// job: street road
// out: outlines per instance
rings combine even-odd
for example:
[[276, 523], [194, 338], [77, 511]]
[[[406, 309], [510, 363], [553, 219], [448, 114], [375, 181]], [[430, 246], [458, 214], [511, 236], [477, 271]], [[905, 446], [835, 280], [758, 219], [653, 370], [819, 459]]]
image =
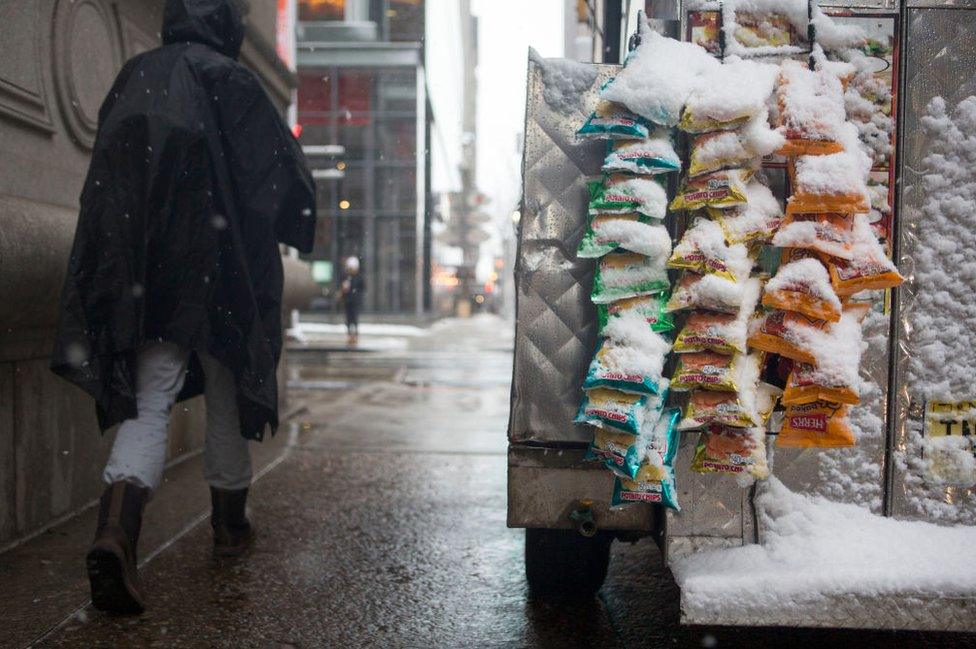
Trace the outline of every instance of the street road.
[[140, 571], [150, 608], [139, 618], [113, 618], [85, 607], [37, 643], [46, 647], [527, 647], [840, 647], [972, 647], [973, 637], [881, 632], [685, 628], [678, 625], [678, 593], [651, 541], [615, 545], [611, 573], [598, 598], [582, 603], [536, 600], [528, 595], [522, 567], [522, 530], [506, 529], [505, 449], [511, 363], [511, 329], [501, 321], [484, 317], [438, 324], [425, 335], [364, 337], [365, 352], [332, 351], [328, 339], [290, 354], [292, 397], [308, 407], [279, 434], [291, 436], [284, 460], [266, 472], [252, 489], [251, 516], [259, 532], [254, 549], [240, 560], [218, 564], [209, 556], [210, 529], [204, 520], [160, 552]]

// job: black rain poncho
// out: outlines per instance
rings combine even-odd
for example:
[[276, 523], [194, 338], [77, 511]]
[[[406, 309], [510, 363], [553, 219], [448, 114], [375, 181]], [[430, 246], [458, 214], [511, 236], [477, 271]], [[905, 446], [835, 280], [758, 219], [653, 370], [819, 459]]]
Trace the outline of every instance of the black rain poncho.
[[[125, 64], [100, 110], [98, 134], [80, 201], [80, 213], [63, 293], [52, 370], [94, 396], [101, 429], [136, 416], [134, 353], [147, 341], [166, 340], [212, 355], [235, 374], [242, 435], [259, 440], [268, 424], [273, 431], [278, 422], [276, 368], [282, 350], [281, 301], [283, 275], [278, 241], [308, 252], [313, 244], [315, 221], [314, 186], [300, 148], [253, 73], [236, 62], [244, 35], [241, 18], [229, 0], [166, 0], [162, 47], [133, 58]], [[203, 376], [194, 352], [180, 400], [202, 393]]]

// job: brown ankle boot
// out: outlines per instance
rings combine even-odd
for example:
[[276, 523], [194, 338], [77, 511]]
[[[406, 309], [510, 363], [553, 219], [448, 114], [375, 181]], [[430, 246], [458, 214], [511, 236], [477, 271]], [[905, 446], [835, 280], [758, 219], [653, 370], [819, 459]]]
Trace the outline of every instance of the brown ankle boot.
[[144, 611], [144, 602], [138, 582], [136, 549], [140, 532], [143, 509], [150, 490], [127, 482], [115, 482], [107, 488], [101, 498], [95, 539], [86, 557], [86, 562], [91, 588], [92, 601], [96, 609], [122, 614], [137, 614]]
[[211, 487], [212, 507], [211, 525], [213, 530], [214, 548], [214, 555], [221, 557], [235, 557], [240, 555], [250, 546], [253, 536], [252, 528], [246, 516], [245, 511], [248, 489], [232, 490], [227, 490]]

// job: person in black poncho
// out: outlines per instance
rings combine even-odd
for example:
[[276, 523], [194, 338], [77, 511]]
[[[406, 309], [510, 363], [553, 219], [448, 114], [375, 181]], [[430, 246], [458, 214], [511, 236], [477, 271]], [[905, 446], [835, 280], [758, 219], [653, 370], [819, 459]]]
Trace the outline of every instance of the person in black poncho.
[[80, 215], [61, 300], [61, 314], [51, 369], [93, 396], [101, 429], [120, 424], [104, 477], [108, 486], [102, 497], [96, 538], [86, 559], [94, 605], [100, 609], [126, 613], [142, 612], [144, 604], [136, 572], [136, 551], [144, 503], [161, 481], [170, 411], [175, 402], [204, 393], [207, 407], [205, 477], [211, 487], [215, 554], [236, 556], [248, 546], [252, 532], [244, 510], [252, 470], [247, 441], [275, 431], [278, 421], [276, 370], [282, 347], [281, 317], [282, 269], [279, 242], [310, 252], [315, 230], [314, 186], [300, 148], [253, 73], [236, 62], [244, 37], [242, 13], [232, 0], [166, 0], [162, 34], [163, 46], [127, 61], [100, 109], [98, 135], [80, 201]]

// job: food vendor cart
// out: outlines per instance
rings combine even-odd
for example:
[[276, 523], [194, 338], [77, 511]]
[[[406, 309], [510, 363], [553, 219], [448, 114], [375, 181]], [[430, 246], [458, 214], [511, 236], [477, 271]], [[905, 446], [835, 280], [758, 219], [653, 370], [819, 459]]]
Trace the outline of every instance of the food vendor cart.
[[[580, 401], [580, 386], [598, 337], [595, 310], [588, 300], [594, 263], [576, 257], [576, 247], [586, 227], [587, 179], [599, 175], [606, 145], [598, 141], [578, 142], [574, 134], [595, 105], [600, 87], [617, 73], [618, 65], [595, 65], [596, 77], [574, 106], [551, 98], [544, 61], [529, 57], [522, 199], [516, 274], [518, 300], [508, 459], [508, 525], [526, 529], [526, 568], [530, 586], [541, 591], [558, 589], [594, 592], [606, 576], [611, 540], [652, 537], [667, 561], [706, 548], [758, 543], [764, 533], [753, 502], [763, 483], [742, 489], [726, 476], [689, 471], [697, 434], [683, 434], [674, 467], [681, 514], [643, 503], [610, 508], [613, 477], [598, 464], [583, 459], [593, 429], [573, 423]], [[876, 41], [877, 74], [890, 87], [891, 151], [876, 158], [871, 177], [887, 188], [888, 206], [872, 224], [908, 281], [900, 288], [882, 296], [868, 325], [870, 342], [862, 360], [862, 379], [874, 387], [861, 407], [859, 445], [840, 454], [813, 449], [778, 449], [768, 457], [775, 475], [790, 489], [857, 504], [885, 517], [972, 524], [976, 515], [974, 488], [932, 483], [911, 459], [921, 457], [926, 437], [970, 434], [969, 403], [928, 401], [905, 376], [916, 336], [919, 281], [913, 266], [929, 192], [921, 176], [928, 145], [921, 123], [931, 99], [940, 95], [950, 107], [975, 92], [976, 3], [933, 0], [857, 0], [820, 6], [841, 21], [863, 25]], [[708, 624], [971, 630], [976, 601], [915, 598], [909, 605], [885, 598], [866, 599], [839, 595], [816, 610], [772, 610], [752, 618], [726, 616], [719, 610], [682, 609], [683, 623]], [[722, 10], [717, 4], [673, 5], [655, 2], [650, 18], [657, 29], [705, 45], [720, 38]], [[772, 186], [785, 193], [786, 168], [774, 161], [764, 166]]]

